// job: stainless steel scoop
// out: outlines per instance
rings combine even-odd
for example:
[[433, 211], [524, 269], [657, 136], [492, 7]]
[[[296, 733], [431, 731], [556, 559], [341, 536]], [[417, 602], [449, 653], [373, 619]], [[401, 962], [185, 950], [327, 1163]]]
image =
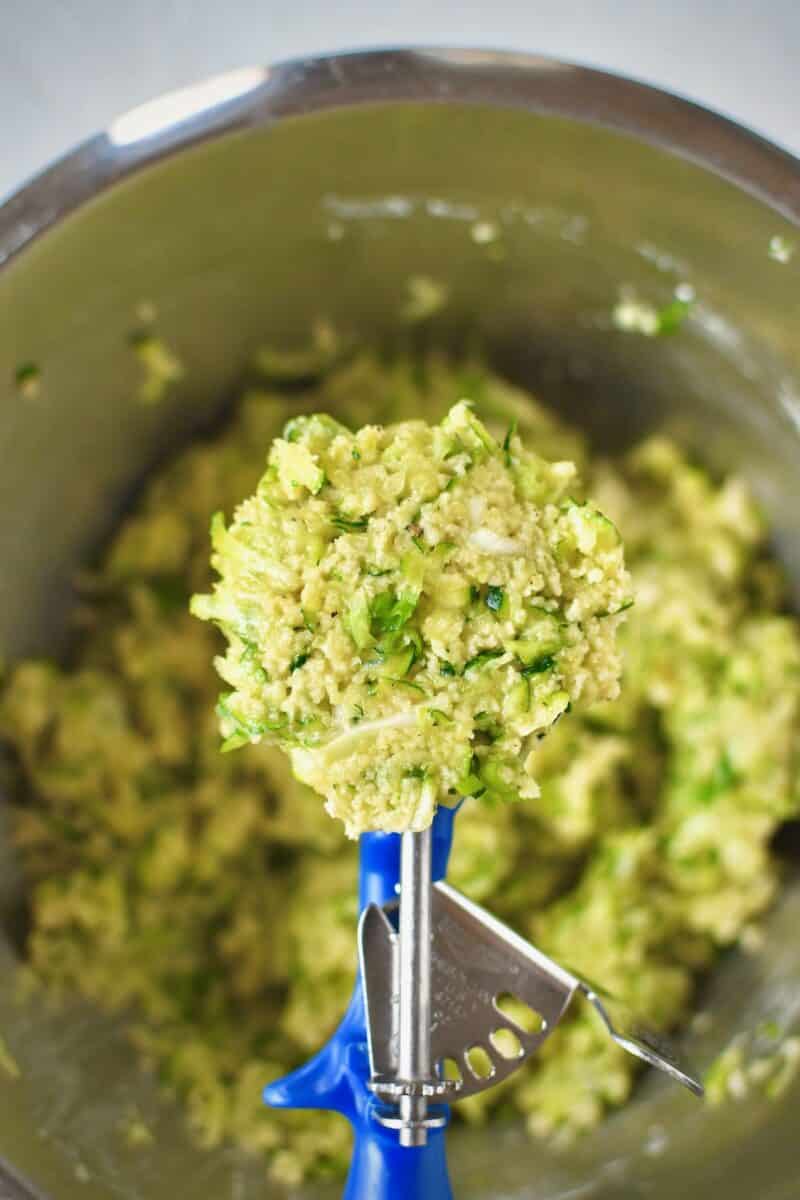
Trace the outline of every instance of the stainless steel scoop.
[[427, 1112], [429, 1099], [461, 1100], [501, 1083], [531, 1057], [562, 1019], [579, 992], [595, 1007], [612, 1039], [625, 1050], [662, 1071], [700, 1097], [704, 1087], [679, 1066], [653, 1035], [646, 1033], [615, 999], [553, 961], [485, 910], [442, 881], [431, 884], [431, 831], [403, 834], [399, 901], [383, 907], [373, 904], [364, 909], [359, 926], [359, 956], [364, 985], [372, 1091], [388, 1104], [378, 1119], [398, 1132], [401, 1145], [424, 1145], [428, 1129], [442, 1124], [443, 1116]]

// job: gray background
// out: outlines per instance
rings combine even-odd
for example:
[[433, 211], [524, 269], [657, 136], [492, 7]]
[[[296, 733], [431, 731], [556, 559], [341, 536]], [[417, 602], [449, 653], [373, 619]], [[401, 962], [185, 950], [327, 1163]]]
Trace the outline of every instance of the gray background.
[[626, 73], [665, 86], [725, 112], [800, 153], [797, 70], [800, 53], [800, 0], [380, 0], [87, 0], [0, 0], [0, 197], [47, 162], [130, 107], [161, 92], [237, 66], [334, 49], [397, 43], [501, 46], [533, 50]]

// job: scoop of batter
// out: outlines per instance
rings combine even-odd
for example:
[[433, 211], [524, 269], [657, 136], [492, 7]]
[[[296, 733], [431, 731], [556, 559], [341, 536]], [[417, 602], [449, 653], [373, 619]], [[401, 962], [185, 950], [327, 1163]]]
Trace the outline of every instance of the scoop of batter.
[[594, 507], [570, 498], [578, 486], [572, 462], [547, 462], [522, 444], [512, 428], [501, 445], [464, 403], [458, 403], [438, 426], [415, 421], [350, 431], [326, 415], [296, 418], [273, 444], [257, 492], [240, 505], [228, 529], [219, 513], [212, 522], [213, 564], [220, 577], [211, 594], [193, 598], [194, 614], [221, 626], [229, 644], [215, 665], [231, 690], [222, 695], [218, 708], [226, 751], [264, 739], [289, 752], [296, 775], [324, 796], [329, 813], [343, 821], [347, 832], [421, 830], [431, 823], [436, 806], [479, 794], [496, 801], [537, 795], [535, 743], [574, 702], [615, 698], [620, 674], [615, 632], [631, 591], [616, 527]]

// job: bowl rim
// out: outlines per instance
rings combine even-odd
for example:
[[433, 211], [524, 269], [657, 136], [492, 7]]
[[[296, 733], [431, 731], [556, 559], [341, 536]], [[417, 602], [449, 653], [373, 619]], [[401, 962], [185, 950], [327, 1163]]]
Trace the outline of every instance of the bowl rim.
[[243, 67], [164, 94], [127, 112], [23, 183], [0, 207], [0, 270], [51, 227], [128, 175], [201, 142], [282, 119], [337, 109], [388, 103], [425, 103], [498, 107], [567, 118], [615, 130], [689, 160], [732, 183], [800, 227], [800, 159], [741, 124], [668, 91], [624, 76], [540, 55], [507, 50], [412, 46], [351, 51], [283, 61], [271, 66]]

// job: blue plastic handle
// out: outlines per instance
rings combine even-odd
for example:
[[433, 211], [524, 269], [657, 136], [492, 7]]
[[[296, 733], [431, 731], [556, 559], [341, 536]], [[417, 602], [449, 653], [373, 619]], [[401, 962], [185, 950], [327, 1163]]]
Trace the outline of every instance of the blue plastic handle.
[[[399, 1145], [397, 1133], [382, 1126], [374, 1116], [378, 1102], [368, 1087], [369, 1067], [362, 982], [359, 972], [351, 1001], [340, 1025], [326, 1045], [309, 1063], [264, 1089], [264, 1101], [273, 1107], [330, 1109], [342, 1113], [352, 1124], [355, 1136], [354, 1151], [343, 1200], [453, 1200], [446, 1163], [444, 1128], [430, 1130], [425, 1147], [405, 1148]], [[393, 834], [364, 834], [360, 840], [359, 910], [371, 903], [385, 904], [396, 896], [400, 870], [400, 836]], [[435, 881], [445, 876], [452, 840], [455, 810], [440, 807], [433, 822], [432, 877]]]

